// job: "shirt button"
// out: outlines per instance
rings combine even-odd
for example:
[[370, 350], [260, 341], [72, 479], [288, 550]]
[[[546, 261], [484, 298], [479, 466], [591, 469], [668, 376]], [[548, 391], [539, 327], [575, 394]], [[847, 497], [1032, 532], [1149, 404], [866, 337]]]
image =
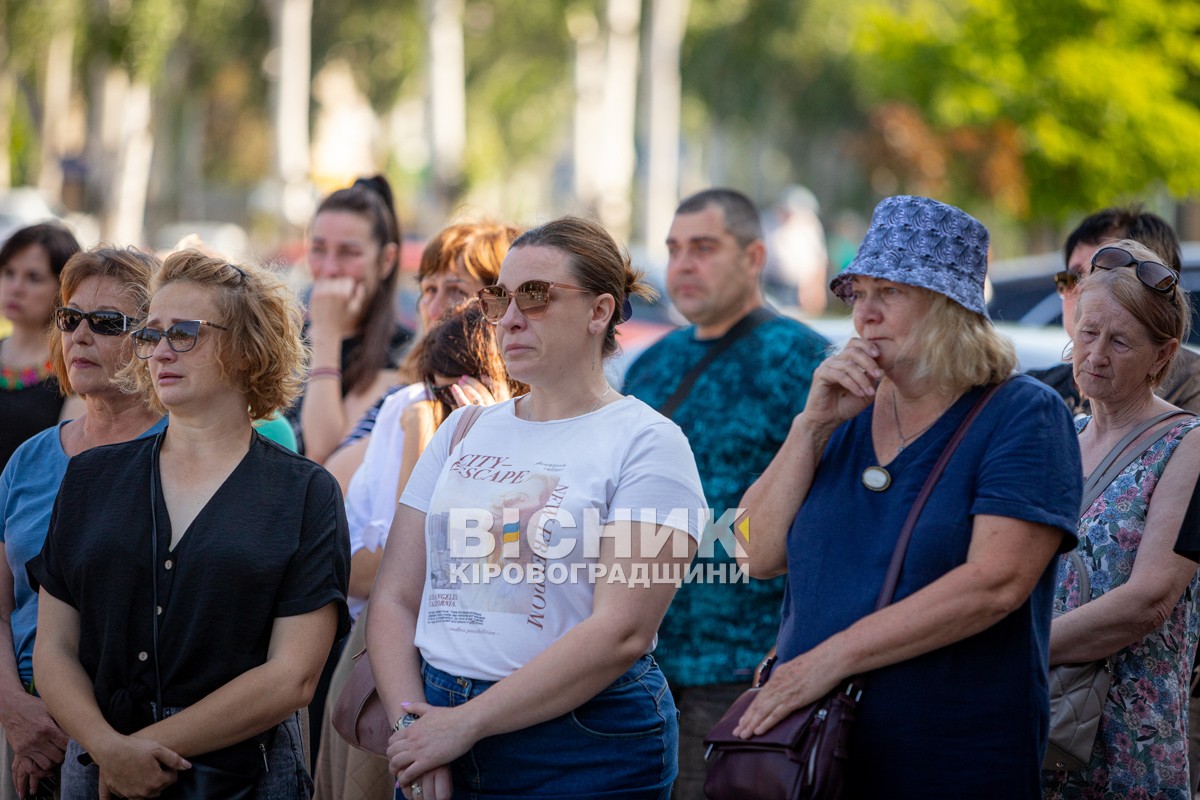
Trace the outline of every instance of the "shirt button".
[[138, 653], [138, 660], [144, 662], [148, 659], [148, 654], [145, 650]]
[[161, 605], [157, 606], [156, 607], [156, 613], [160, 616], [163, 612], [163, 608]]
[[166, 559], [164, 566], [166, 570], [168, 570], [172, 569], [173, 564], [172, 560], [168, 559], [167, 561]]

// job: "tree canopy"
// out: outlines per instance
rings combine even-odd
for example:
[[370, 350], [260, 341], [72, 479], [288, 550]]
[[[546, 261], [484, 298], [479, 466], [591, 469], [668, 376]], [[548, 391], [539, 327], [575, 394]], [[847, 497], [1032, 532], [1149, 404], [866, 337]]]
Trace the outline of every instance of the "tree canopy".
[[[928, 127], [927, 144], [948, 167], [932, 181], [954, 198], [988, 199], [1020, 219], [1060, 219], [1073, 213], [1136, 197], [1160, 185], [1181, 198], [1200, 190], [1200, 47], [1200, 3], [1195, 0], [1140, 0], [1134, 4], [1091, 0], [916, 0], [902, 3], [870, 2], [858, 8], [853, 42], [856, 82], [870, 105], [895, 121], [908, 108], [911, 128]], [[930, 180], [917, 169], [900, 182]]]

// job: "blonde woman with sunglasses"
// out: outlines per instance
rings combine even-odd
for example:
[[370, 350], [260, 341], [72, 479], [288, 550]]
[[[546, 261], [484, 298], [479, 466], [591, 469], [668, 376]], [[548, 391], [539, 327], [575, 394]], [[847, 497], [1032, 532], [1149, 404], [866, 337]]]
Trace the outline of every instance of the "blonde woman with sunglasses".
[[659, 624], [693, 552], [708, 516], [694, 460], [679, 428], [635, 398], [620, 396], [605, 380], [602, 361], [616, 351], [616, 324], [628, 316], [628, 297], [649, 291], [603, 227], [585, 220], [564, 217], [526, 232], [511, 245], [495, 285], [479, 292], [483, 313], [494, 325], [509, 376], [530, 386], [529, 394], [482, 409], [470, 430], [459, 430], [466, 411], [455, 410], [425, 449], [402, 495], [375, 589], [367, 631], [370, 659], [382, 699], [395, 724], [388, 750], [400, 797], [437, 800], [455, 797], [667, 798], [677, 772], [675, 708], [664, 678], [651, 656]]
[[37, 632], [38, 596], [28, 579], [24, 565], [42, 549], [60, 483], [71, 459], [89, 449], [156, 434], [165, 424], [162, 415], [146, 407], [140, 396], [124, 392], [114, 378], [133, 357], [129, 334], [144, 318], [152, 272], [160, 265], [155, 256], [132, 249], [101, 247], [72, 256], [61, 272], [61, 304], [54, 312], [55, 335], [51, 341], [51, 362], [60, 387], [83, 398], [84, 412], [71, 420], [45, 430], [19, 446], [0, 477], [0, 615], [0, 721], [6, 741], [0, 757], [0, 798], [53, 796], [68, 735], [50, 717], [34, 683], [33, 653]]
[[156, 411], [168, 413], [168, 426], [160, 435], [79, 454], [68, 466], [42, 551], [29, 565], [30, 580], [40, 586], [35, 673], [49, 712], [71, 737], [62, 772], [63, 797], [220, 797], [226, 800], [308, 797], [311, 791], [296, 711], [308, 704], [335, 634], [348, 628], [345, 598], [348, 570], [347, 531], [338, 484], [322, 467], [263, 438], [251, 425], [288, 405], [299, 391], [304, 362], [299, 305], [278, 279], [261, 269], [236, 266], [191, 250], [170, 255], [155, 278], [146, 319], [132, 335], [136, 360], [121, 377]]

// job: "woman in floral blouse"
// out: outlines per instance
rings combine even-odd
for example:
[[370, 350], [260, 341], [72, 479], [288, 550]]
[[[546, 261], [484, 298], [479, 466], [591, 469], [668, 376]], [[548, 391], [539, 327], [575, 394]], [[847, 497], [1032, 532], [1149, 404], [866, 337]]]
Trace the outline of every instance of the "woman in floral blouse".
[[[1069, 558], [1060, 559], [1051, 641], [1050, 664], [1079, 663], [1111, 657], [1113, 678], [1090, 762], [1082, 772], [1045, 772], [1044, 798], [1161, 798], [1191, 800], [1187, 750], [1188, 680], [1200, 629], [1196, 593], [1200, 585], [1195, 563], [1172, 551], [1200, 468], [1200, 435], [1188, 435], [1200, 422], [1195, 416], [1185, 413], [1155, 423], [1122, 450], [1126, 456], [1137, 454], [1088, 507], [1079, 522], [1077, 552], [1089, 573], [1091, 600], [1081, 605], [1079, 577]], [[1084, 472], [1088, 476], [1125, 436], [1150, 420], [1178, 409], [1152, 393], [1169, 370], [1190, 323], [1189, 303], [1174, 272], [1153, 251], [1127, 239], [1100, 247], [1092, 258], [1092, 271], [1080, 284], [1072, 359], [1074, 376], [1082, 394], [1090, 399], [1093, 416], [1077, 421]]]

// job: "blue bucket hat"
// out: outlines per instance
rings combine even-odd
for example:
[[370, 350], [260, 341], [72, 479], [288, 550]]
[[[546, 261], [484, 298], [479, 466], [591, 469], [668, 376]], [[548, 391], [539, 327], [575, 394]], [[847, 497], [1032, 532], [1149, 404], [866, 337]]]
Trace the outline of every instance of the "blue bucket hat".
[[984, 283], [988, 260], [989, 234], [984, 225], [960, 209], [928, 198], [915, 196], [895, 196], [882, 200], [875, 209], [869, 229], [853, 261], [831, 281], [830, 288], [842, 300], [851, 302], [851, 276], [860, 275], [920, 287], [942, 294], [969, 310], [989, 319], [984, 298]]

